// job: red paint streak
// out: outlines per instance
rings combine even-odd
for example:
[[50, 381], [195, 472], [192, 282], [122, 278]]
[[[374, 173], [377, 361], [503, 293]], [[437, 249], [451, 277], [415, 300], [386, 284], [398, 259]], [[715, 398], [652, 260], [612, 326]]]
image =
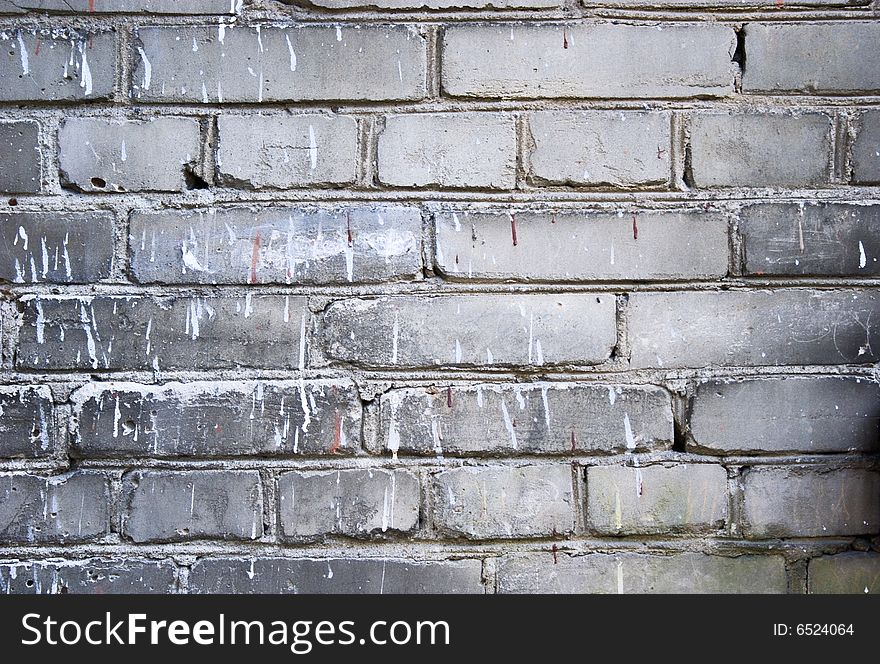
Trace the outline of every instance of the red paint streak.
[[633, 239], [636, 240], [638, 239], [638, 233], [637, 216], [633, 215], [632, 219]]
[[554, 542], [551, 549], [551, 550], [553, 557], [554, 564], [558, 564], [557, 553], [558, 549], [556, 544]]
[[95, 9], [95, 4], [94, 0], [89, 0], [88, 3], [88, 10], [90, 13], [94, 13]]
[[776, 6], [780, 8], [783, 7], [784, 3], [784, 0], [776, 0]]
[[261, 236], [260, 231], [257, 231], [255, 238], [253, 240], [252, 255], [251, 266], [250, 283], [254, 284], [258, 282], [256, 270], [260, 255], [260, 248]]
[[551, 224], [555, 224], [556, 222], [556, 213], [553, 213], [551, 220]]
[[215, 433], [219, 433], [222, 432], [222, 427], [218, 424], [220, 423], [216, 423], [214, 429]]
[[459, 257], [457, 253], [455, 256], [455, 264], [458, 265], [459, 263]]
[[452, 409], [453, 405], [453, 399], [451, 386], [447, 386], [447, 407]]
[[514, 214], [511, 214], [510, 217], [511, 222], [511, 226], [512, 242], [513, 246], [517, 246], [518, 243], [517, 240], [516, 219]]
[[93, 39], [91, 35], [90, 35], [87, 40], [87, 45], [90, 50], [93, 48]]
[[564, 49], [568, 49], [569, 43], [568, 45], [567, 35], [567, 31], [564, 27], [563, 32], [563, 47]]
[[342, 423], [340, 414], [338, 409], [335, 414], [335, 423], [334, 440], [329, 450], [330, 453], [333, 454], [338, 453], [341, 443], [341, 425]]
[[576, 451], [576, 446], [577, 442], [576, 441], [575, 433], [572, 429], [570, 443], [572, 452]]
[[35, 56], [39, 56], [41, 45], [41, 40], [38, 38], [36, 41], [35, 49], [34, 54]]
[[348, 246], [351, 247], [353, 246], [353, 236], [351, 226], [350, 212], [347, 212], [346, 216], [347, 226], [347, 236]]

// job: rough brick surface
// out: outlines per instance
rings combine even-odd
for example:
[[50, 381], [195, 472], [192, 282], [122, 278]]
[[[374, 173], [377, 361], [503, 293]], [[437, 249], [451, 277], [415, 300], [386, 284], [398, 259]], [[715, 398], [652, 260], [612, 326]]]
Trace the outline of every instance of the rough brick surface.
[[13, 457], [42, 457], [53, 453], [57, 443], [56, 439], [60, 432], [54, 427], [53, 412], [53, 401], [50, 389], [45, 386], [0, 386], [0, 458]]
[[853, 181], [857, 183], [872, 184], [880, 184], [880, 112], [875, 110], [865, 112], [859, 116], [858, 133], [854, 142], [852, 158], [853, 164]]
[[158, 13], [181, 14], [232, 14], [241, 9], [241, 0], [187, 0], [183, 3], [179, 0], [0, 0], [0, 11], [16, 13], [27, 10], [33, 10], [68, 13]]
[[161, 561], [111, 558], [100, 558], [78, 561], [36, 561], [28, 563], [0, 563], [0, 593], [17, 594], [167, 594], [175, 592], [176, 567], [170, 559]]
[[796, 452], [817, 453], [840, 452], [869, 452], [878, 450], [880, 425], [880, 388], [874, 380], [832, 377], [812, 378], [787, 377], [783, 378], [736, 381], [710, 381], [697, 386], [690, 417], [690, 431], [695, 444], [700, 448], [722, 453], [749, 452]]
[[[389, 10], [402, 9], [415, 9], [426, 8], [430, 9], [479, 8], [511, 9], [518, 8], [530, 9], [553, 8], [563, 5], [562, 0], [312, 0], [312, 4], [332, 9], [355, 8], [369, 8], [376, 7]], [[296, 0], [281, 0], [293, 4]]]
[[39, 143], [39, 126], [36, 122], [23, 121], [19, 122], [0, 122], [0, 153], [4, 166], [0, 171], [0, 191], [14, 193], [33, 193], [40, 192], [42, 187], [42, 156]]
[[821, 556], [810, 561], [808, 569], [808, 592], [818, 594], [863, 594], [880, 592], [880, 554], [851, 552], [842, 554]]

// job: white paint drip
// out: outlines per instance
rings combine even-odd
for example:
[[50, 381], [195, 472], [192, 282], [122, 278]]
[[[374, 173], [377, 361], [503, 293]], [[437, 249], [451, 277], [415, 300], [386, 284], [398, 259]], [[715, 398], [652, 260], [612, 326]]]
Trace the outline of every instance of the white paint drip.
[[549, 406], [548, 397], [548, 387], [545, 385], [541, 385], [541, 391], [545, 422], [549, 431], [551, 422]]
[[455, 360], [456, 364], [461, 364], [462, 360], [462, 349], [460, 344], [460, 340], [456, 337], [455, 344]]
[[81, 76], [80, 85], [84, 90], [84, 95], [88, 96], [92, 94], [92, 74], [87, 60], [86, 43], [81, 41], [79, 48], [81, 56]]
[[313, 127], [310, 123], [309, 128], [309, 146], [310, 168], [311, 170], [315, 170], [317, 163], [317, 148], [315, 136]]
[[37, 343], [41, 344], [44, 343], [44, 337], [45, 321], [43, 309], [40, 300], [35, 300], [35, 307], [37, 312], [36, 323], [36, 337]]
[[395, 310], [395, 315], [392, 333], [392, 364], [398, 364], [399, 325], [399, 312]]
[[858, 241], [859, 253], [859, 268], [861, 269], [865, 268], [867, 262], [866, 257], [864, 246], [862, 241]]
[[286, 40], [289, 52], [290, 60], [290, 71], [295, 73], [297, 64], [297, 58], [292, 44], [290, 39], [288, 35], [284, 35]]
[[615, 406], [614, 405], [616, 401], [616, 394], [615, 390], [612, 386], [608, 386], [608, 394], [609, 402], [611, 406]]
[[[150, 89], [152, 74], [152, 66], [147, 57], [146, 53], [142, 47], [138, 47], [138, 51], [144, 68], [142, 80], [142, 87], [145, 91]], [[221, 42], [222, 44], [222, 37]]]
[[633, 433], [628, 413], [625, 413], [624, 422], [626, 445], [627, 450], [633, 450], [636, 448], [636, 444]]
[[29, 74], [29, 60], [27, 50], [23, 40], [22, 33], [19, 31], [17, 35], [17, 39], [20, 47], [20, 58], [22, 71], [22, 75], [25, 76]]
[[511, 444], [514, 449], [517, 449], [518, 445], [517, 444], [516, 433], [511, 420], [507, 407], [502, 398], [500, 403], [505, 426], [511, 439]]
[[127, 156], [126, 145], [125, 140], [122, 140], [121, 144], [120, 157], [122, 162], [125, 162], [127, 160]]

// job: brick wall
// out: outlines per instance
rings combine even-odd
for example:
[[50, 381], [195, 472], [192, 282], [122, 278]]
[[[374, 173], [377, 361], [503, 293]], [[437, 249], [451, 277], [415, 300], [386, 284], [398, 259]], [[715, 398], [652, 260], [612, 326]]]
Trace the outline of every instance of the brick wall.
[[878, 461], [880, 276], [880, 6], [864, 0], [586, 0], [314, 0], [300, 3], [269, 0], [0, 0], [0, 277], [3, 281], [0, 332], [0, 592], [863, 592], [880, 590], [880, 465]]

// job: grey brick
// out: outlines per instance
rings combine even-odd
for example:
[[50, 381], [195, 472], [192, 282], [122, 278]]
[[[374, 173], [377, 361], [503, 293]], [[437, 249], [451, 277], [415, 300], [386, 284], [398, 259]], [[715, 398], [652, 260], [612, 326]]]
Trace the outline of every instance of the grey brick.
[[880, 222], [880, 209], [879, 205], [814, 202], [805, 201], [800, 203], [757, 204], [744, 207], [739, 214], [739, 224], [744, 254], [743, 273], [761, 275], [874, 276], [880, 274], [880, 241], [875, 236], [874, 230]]
[[334, 185], [349, 184], [355, 180], [357, 169], [357, 122], [351, 117], [312, 114], [292, 116], [237, 115], [218, 117], [219, 146], [217, 152], [218, 173], [222, 184], [256, 188], [285, 188], [320, 185]]
[[528, 175], [538, 183], [616, 187], [665, 186], [669, 184], [671, 175], [671, 114], [667, 112], [563, 111], [544, 111], [528, 115], [528, 126], [533, 146], [528, 155]]
[[373, 101], [422, 99], [426, 92], [426, 40], [412, 25], [295, 25], [287, 27], [254, 27], [225, 25], [218, 26], [169, 26], [138, 29], [134, 53], [133, 93], [135, 98], [145, 101], [175, 101], [193, 103], [341, 100]]
[[475, 539], [534, 537], [571, 533], [575, 526], [575, 510], [572, 489], [571, 467], [566, 464], [512, 467], [464, 467], [447, 470], [433, 475], [432, 481], [433, 515], [435, 527], [442, 535]]
[[848, 21], [816, 24], [802, 22], [791, 24], [762, 24], [750, 23], [745, 26], [747, 64], [742, 83], [744, 92], [799, 92], [808, 94], [869, 92], [880, 90], [880, 72], [874, 64], [880, 59], [880, 26], [875, 22], [860, 22]]
[[109, 484], [107, 478], [100, 474], [85, 472], [77, 472], [66, 476], [46, 477], [22, 474], [0, 474], [0, 541], [6, 544], [21, 543], [37, 544], [86, 542], [101, 537], [109, 532], [110, 523]]
[[880, 300], [874, 292], [866, 290], [815, 291], [807, 290], [640, 293], [631, 295], [628, 316], [632, 368], [665, 367], [819, 365], [873, 363], [880, 358], [873, 349], [880, 349], [880, 342], [869, 319], [880, 312]]
[[5, 82], [0, 91], [0, 101], [49, 101], [106, 99], [113, 93], [117, 58], [115, 33], [110, 31], [94, 32], [78, 32], [72, 29], [0, 31], [0, 47], [7, 57], [0, 58], [0, 78]]
[[810, 560], [808, 568], [808, 592], [815, 594], [863, 594], [880, 592], [880, 554], [874, 553], [849, 552], [835, 555], [826, 555]]
[[39, 126], [36, 122], [26, 121], [0, 122], [0, 157], [4, 165], [0, 172], [0, 192], [19, 193], [39, 193], [42, 187], [42, 157], [39, 141]]
[[295, 296], [249, 295], [242, 297], [155, 297], [145, 296], [43, 297], [27, 296], [22, 298], [24, 310], [16, 363], [23, 368], [64, 369], [209, 369], [253, 367], [294, 368], [303, 364], [308, 316], [305, 298]]
[[690, 123], [691, 175], [696, 188], [751, 186], [756, 187], [805, 187], [828, 186], [830, 175], [831, 135], [834, 121], [826, 114], [814, 112], [779, 113], [761, 112], [712, 113], [693, 114]]
[[463, 112], [388, 116], [378, 140], [378, 177], [383, 184], [401, 187], [422, 187], [433, 186], [458, 188], [513, 189], [516, 183], [516, 150], [515, 117], [510, 114]]
[[17, 457], [43, 457], [51, 454], [55, 451], [57, 438], [60, 434], [53, 421], [53, 400], [49, 386], [11, 386], [0, 386], [0, 458]]
[[230, 14], [239, 13], [241, 8], [241, 0], [182, 0], [0, 0], [0, 12], [18, 13], [28, 10], [69, 13], [159, 13], [182, 14]]
[[859, 117], [858, 124], [858, 133], [853, 145], [852, 161], [853, 165], [853, 182], [860, 184], [880, 184], [880, 111], [874, 110], [862, 113]]
[[167, 542], [197, 539], [254, 540], [263, 535], [262, 509], [263, 493], [259, 471], [190, 471], [172, 472], [147, 470], [131, 472], [124, 477], [123, 491], [126, 510], [122, 522], [124, 536], [136, 542]]
[[330, 535], [365, 537], [387, 533], [410, 533], [419, 526], [420, 490], [418, 476], [404, 470], [358, 469], [327, 471], [296, 471], [282, 474], [278, 481], [279, 521], [283, 538], [301, 541], [315, 540]]
[[186, 173], [193, 170], [200, 155], [200, 129], [198, 121], [190, 118], [160, 117], [149, 120], [117, 120], [105, 118], [66, 118], [59, 133], [60, 166], [62, 182], [87, 192], [116, 191], [180, 191], [187, 188]]
[[727, 516], [727, 470], [720, 465], [698, 464], [678, 464], [674, 465], [628, 466], [595, 466], [586, 469], [587, 499], [586, 515], [587, 528], [602, 535], [651, 534], [665, 534], [685, 531], [710, 532], [717, 531], [724, 527]]
[[616, 305], [613, 297], [608, 295], [555, 294], [551, 295], [493, 295], [426, 297], [383, 297], [371, 300], [353, 299], [335, 302], [325, 311], [321, 333], [325, 351], [331, 359], [360, 365], [381, 367], [530, 365], [597, 364], [608, 359], [616, 342], [615, 313]]
[[754, 539], [781, 537], [819, 537], [846, 536], [876, 533], [880, 517], [880, 473], [862, 469], [830, 470], [823, 466], [762, 467], [745, 468], [741, 482], [744, 494], [743, 509], [743, 532], [746, 537]]
[[620, 594], [682, 594], [787, 593], [787, 583], [784, 557], [775, 555], [744, 555], [729, 557], [699, 553], [679, 553], [671, 555], [658, 555], [633, 553], [572, 555], [557, 553], [555, 561], [549, 552], [528, 554], [513, 554], [502, 557], [497, 566], [498, 593], [544, 593], [567, 594], [583, 593]]
[[[734, 9], [740, 11], [749, 9], [767, 11], [769, 6], [765, 0], [582, 0], [582, 4], [587, 7], [642, 8], [658, 9], [663, 8], [683, 9], [692, 8], [715, 8]], [[813, 7], [859, 7], [870, 4], [870, 0], [781, 0], [783, 8]]]
[[361, 408], [354, 384], [347, 380], [273, 381], [244, 381], [179, 382], [153, 386], [130, 383], [92, 383], [80, 389], [72, 398], [78, 423], [75, 445], [79, 453], [87, 457], [120, 456], [174, 457], [179, 456], [305, 455], [352, 454], [360, 448]]
[[191, 283], [224, 284], [264, 283], [309, 285], [386, 282], [397, 279], [417, 279], [422, 273], [421, 250], [422, 217], [417, 207], [373, 205], [336, 208], [293, 207], [206, 209], [188, 211], [134, 212], [130, 221], [131, 266], [135, 277], [141, 283]]
[[0, 215], [0, 278], [15, 283], [58, 283], [62, 284], [89, 283], [107, 278], [110, 274], [113, 257], [113, 215], [108, 212], [96, 211], [92, 212], [25, 212]]
[[189, 591], [193, 593], [338, 594], [444, 594], [482, 594], [484, 590], [481, 577], [482, 567], [480, 560], [426, 561], [360, 558], [356, 559], [336, 558], [321, 559], [305, 558], [204, 558], [194, 564], [189, 577]]
[[451, 455], [488, 453], [497, 454], [514, 454], [617, 453], [632, 449], [644, 451], [670, 449], [674, 438], [671, 400], [668, 391], [652, 386], [631, 386], [564, 383], [528, 383], [522, 384], [479, 384], [471, 386], [397, 388], [383, 395], [380, 401], [383, 449], [393, 453]]
[[[375, 8], [391, 10], [404, 9], [442, 9], [465, 8], [510, 9], [522, 8], [527, 9], [539, 9], [560, 7], [564, 0], [312, 0], [310, 4], [331, 9], [362, 8]], [[281, 0], [289, 4], [294, 4], [297, 0]]]
[[726, 26], [709, 24], [642, 26], [579, 23], [572, 25], [505, 24], [456, 26], [445, 29], [442, 46], [442, 83], [444, 91], [453, 96], [520, 98], [562, 97], [585, 98], [637, 98], [714, 97], [732, 95], [735, 67], [732, 61], [736, 39], [733, 30]]
[[782, 377], [777, 378], [729, 382], [715, 380], [700, 384], [697, 388], [690, 418], [690, 430], [696, 445], [701, 449], [722, 453], [753, 452], [799, 452], [814, 453], [855, 451], [870, 452], [880, 449], [878, 434], [880, 428], [880, 387], [874, 381], [861, 378], [827, 377]]
[[175, 591], [176, 565], [170, 560], [155, 561], [151, 560], [105, 558], [94, 558], [86, 560], [55, 560], [0, 563], [0, 593], [13, 594], [169, 594]]
[[723, 214], [695, 210], [674, 212], [639, 210], [635, 212], [567, 211], [561, 212], [539, 211], [442, 210], [434, 215], [436, 231], [436, 266], [447, 278], [458, 280], [551, 281], [574, 282], [578, 281], [719, 278], [728, 273], [728, 221]]

